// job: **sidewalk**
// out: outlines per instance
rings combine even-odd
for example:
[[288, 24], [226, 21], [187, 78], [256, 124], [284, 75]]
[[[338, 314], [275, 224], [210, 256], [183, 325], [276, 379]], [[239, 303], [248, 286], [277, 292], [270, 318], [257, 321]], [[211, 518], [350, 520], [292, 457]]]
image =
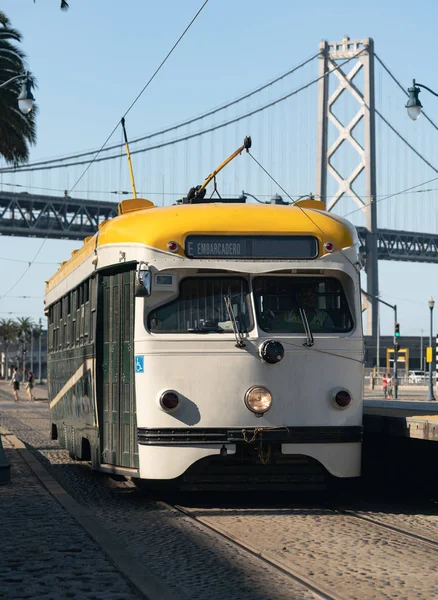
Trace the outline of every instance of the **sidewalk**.
[[43, 598], [47, 600], [81, 599], [86, 600], [101, 598], [112, 600], [119, 598], [134, 600], [142, 597], [114, 567], [111, 561], [103, 551], [45, 487], [31, 466], [28, 456], [38, 463], [15, 436], [10, 435], [4, 430], [0, 430], [5, 452], [11, 467], [11, 481], [0, 486], [0, 528], [2, 540], [0, 547], [0, 599], [10, 600]]
[[[35, 384], [33, 390], [33, 395], [35, 398], [35, 402], [48, 402], [48, 395], [47, 384], [45, 383], [43, 384]], [[4, 380], [0, 380], [0, 399], [5, 400], [9, 400], [13, 401], [13, 393], [12, 388], [9, 384], [9, 382]], [[27, 394], [27, 390], [25, 388], [25, 384], [20, 384], [19, 397], [19, 403], [27, 403], [29, 402]]]

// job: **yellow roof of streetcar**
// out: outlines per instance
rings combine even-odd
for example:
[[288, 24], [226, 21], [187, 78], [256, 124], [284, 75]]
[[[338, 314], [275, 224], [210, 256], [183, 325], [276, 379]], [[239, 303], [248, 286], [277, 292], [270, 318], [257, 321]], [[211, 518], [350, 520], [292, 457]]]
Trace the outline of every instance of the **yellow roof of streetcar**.
[[[184, 204], [165, 207], [155, 207], [152, 202], [140, 199], [122, 201], [119, 210], [122, 214], [100, 225], [98, 234], [86, 239], [83, 247], [72, 253], [72, 257], [60, 266], [57, 272], [47, 283], [47, 290], [72, 271], [97, 248], [110, 244], [136, 243], [168, 252], [167, 242], [174, 241], [178, 243], [179, 249], [175, 254], [185, 257], [184, 248], [185, 238], [189, 235], [237, 235], [241, 234], [266, 235], [311, 235], [317, 237], [319, 244], [319, 258], [328, 252], [324, 248], [325, 242], [332, 242], [335, 249], [346, 248], [357, 242], [357, 234], [354, 226], [344, 219], [333, 214], [319, 210], [322, 203], [310, 200], [300, 201], [305, 207], [297, 205], [284, 205], [224, 204], [218, 203]], [[308, 208], [313, 202], [318, 209]]]

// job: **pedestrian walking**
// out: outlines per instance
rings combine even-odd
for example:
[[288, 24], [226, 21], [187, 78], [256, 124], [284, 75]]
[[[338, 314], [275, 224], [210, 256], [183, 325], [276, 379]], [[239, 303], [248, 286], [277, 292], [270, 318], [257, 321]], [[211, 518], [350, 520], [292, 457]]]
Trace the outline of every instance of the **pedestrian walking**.
[[393, 398], [393, 385], [391, 376], [388, 376], [387, 381], [387, 397], [389, 398]]
[[19, 372], [17, 367], [14, 367], [14, 369], [12, 377], [9, 383], [9, 386], [13, 385], [13, 389], [14, 401], [17, 402], [19, 401], [19, 397], [18, 394], [20, 386], [20, 379]]
[[384, 397], [385, 399], [387, 398], [388, 388], [388, 381], [387, 376], [388, 375], [384, 374], [382, 380], [382, 385]]
[[34, 402], [33, 390], [32, 392], [34, 385], [34, 379], [33, 372], [29, 371], [27, 376], [27, 380], [26, 384], [27, 394], [30, 402]]

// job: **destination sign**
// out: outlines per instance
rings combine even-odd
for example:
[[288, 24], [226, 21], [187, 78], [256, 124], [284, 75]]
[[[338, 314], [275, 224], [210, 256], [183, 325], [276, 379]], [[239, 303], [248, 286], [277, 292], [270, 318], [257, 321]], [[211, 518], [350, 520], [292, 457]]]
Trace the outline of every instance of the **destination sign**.
[[185, 245], [185, 252], [188, 258], [219, 258], [242, 259], [309, 259], [316, 258], [318, 254], [318, 246], [317, 239], [312, 236], [283, 236], [243, 235], [234, 236], [222, 235], [215, 236], [205, 235], [191, 235], [186, 238]]

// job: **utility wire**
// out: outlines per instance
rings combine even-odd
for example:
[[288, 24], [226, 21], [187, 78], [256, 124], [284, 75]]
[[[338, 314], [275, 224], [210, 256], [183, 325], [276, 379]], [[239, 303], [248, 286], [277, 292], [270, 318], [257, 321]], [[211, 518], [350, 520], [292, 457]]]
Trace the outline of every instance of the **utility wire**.
[[[122, 118], [125, 118], [130, 111], [154, 79], [186, 34], [196, 20], [199, 15], [207, 4], [209, 0], [205, 0], [183, 32], [175, 43], [152, 75], [134, 100], [123, 115]], [[120, 122], [119, 120], [107, 138], [90, 163], [69, 191], [69, 195], [82, 179], [104, 148], [119, 126]]]
[[[389, 199], [396, 196], [410, 192], [416, 188], [438, 180], [438, 176], [434, 178], [429, 180], [418, 184], [413, 186], [388, 195], [381, 198], [377, 198], [374, 203], [382, 202], [381, 201]], [[364, 204], [362, 207], [360, 207], [341, 216], [345, 218], [352, 214], [357, 213], [355, 212], [362, 211], [366, 207], [371, 205], [373, 202]]]
[[[0, 182], [0, 189], [2, 185], [6, 186], [47, 191], [64, 192], [65, 188], [59, 188], [41, 187], [5, 182]], [[119, 191], [115, 190], [76, 190], [77, 194], [81, 193], [88, 194], [102, 194], [125, 195], [131, 195], [132, 191], [123, 190]], [[159, 195], [181, 197], [187, 192], [164, 192], [140, 191], [136, 193], [146, 196]], [[361, 198], [382, 198], [387, 196], [387, 193], [383, 193], [375, 196], [360, 195]], [[435, 191], [438, 191], [438, 188], [429, 188], [424, 190], [418, 190], [410, 193], [423, 193]], [[258, 197], [272, 197], [272, 194], [258, 193], [253, 194]], [[303, 196], [303, 193], [293, 193], [292, 196]], [[37, 262], [33, 264], [60, 264], [58, 263], [47, 263]], [[346, 191], [345, 195], [352, 197]], [[3, 258], [3, 260], [15, 260], [11, 259]], [[316, 193], [313, 197], [319, 197]], [[29, 262], [27, 261], [17, 261], [15, 262]]]
[[[252, 91], [243, 95], [236, 99], [220, 106], [207, 112], [177, 124], [155, 132], [130, 140], [130, 145], [165, 134], [189, 125], [204, 119], [243, 101], [271, 86], [302, 68], [320, 55], [320, 51], [298, 65], [274, 79]], [[80, 153], [33, 163], [26, 165], [29, 167], [45, 165], [57, 162], [62, 162], [76, 158], [82, 158], [96, 153], [96, 149]], [[103, 152], [106, 152], [115, 149], [123, 148], [126, 144], [122, 143], [106, 147]], [[16, 170], [20, 170], [19, 166]]]
[[[28, 260], [23, 260], [6, 257], [0, 257], [0, 260], [8, 261], [13, 262], [30, 264]], [[34, 260], [33, 262], [32, 260], [32, 264], [39, 265], [51, 265], [51, 266], [60, 264], [60, 262], [38, 262]]]
[[[131, 156], [135, 154], [143, 153], [179, 143], [204, 135], [236, 123], [263, 111], [293, 96], [317, 83], [321, 79], [329, 75], [360, 55], [366, 49], [362, 49], [360, 52], [341, 63], [326, 73], [314, 79], [306, 84], [279, 98], [239, 116], [222, 123], [194, 133], [165, 142], [144, 148], [130, 151]], [[77, 162], [53, 165], [48, 165], [44, 167], [23, 167], [18, 170], [20, 172], [29, 172], [59, 168], [64, 168], [72, 166], [77, 166], [90, 163], [89, 166], [94, 162], [101, 162], [120, 158], [120, 154], [97, 158], [97, 155], [91, 162], [86, 160]], [[11, 169], [2, 169], [0, 173], [16, 173], [17, 170]]]
[[48, 238], [44, 238], [44, 239], [39, 248], [32, 261], [28, 262], [28, 266], [16, 282], [10, 287], [6, 293], [0, 296], [0, 300], [1, 300], [7, 297], [10, 293], [20, 282], [32, 266], [40, 253], [42, 249]]

